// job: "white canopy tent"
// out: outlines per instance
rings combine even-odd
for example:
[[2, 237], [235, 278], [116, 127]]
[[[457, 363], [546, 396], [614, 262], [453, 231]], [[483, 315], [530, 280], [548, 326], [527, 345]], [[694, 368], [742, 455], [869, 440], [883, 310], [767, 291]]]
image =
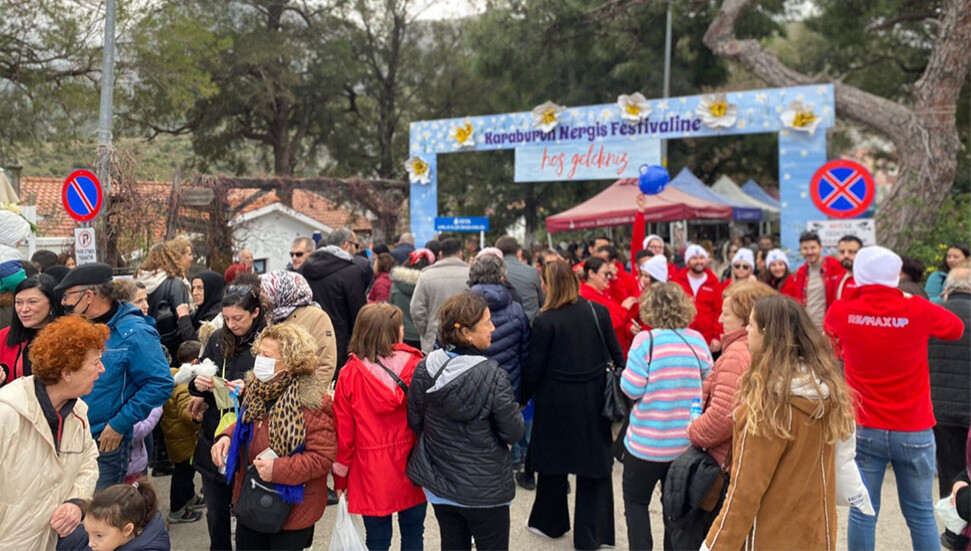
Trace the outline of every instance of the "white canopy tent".
[[768, 233], [771, 221], [778, 221], [780, 218], [780, 209], [776, 207], [757, 200], [744, 192], [732, 179], [725, 175], [721, 175], [712, 186], [713, 190], [724, 197], [734, 202], [762, 209], [763, 213], [763, 221], [759, 223], [761, 235]]

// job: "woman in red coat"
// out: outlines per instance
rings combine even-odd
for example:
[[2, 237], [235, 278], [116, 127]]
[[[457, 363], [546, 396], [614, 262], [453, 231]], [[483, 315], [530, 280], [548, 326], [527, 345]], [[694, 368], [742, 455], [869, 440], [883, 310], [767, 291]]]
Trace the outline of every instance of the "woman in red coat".
[[54, 289], [56, 282], [50, 275], [38, 274], [21, 281], [16, 287], [13, 294], [15, 315], [10, 326], [0, 330], [0, 388], [18, 378], [32, 375], [29, 348], [34, 338], [42, 328], [61, 315], [62, 309], [59, 301], [55, 299]]
[[390, 304], [367, 304], [358, 314], [349, 344], [350, 358], [341, 372], [334, 397], [338, 440], [338, 456], [333, 468], [336, 492], [341, 496], [346, 490], [349, 513], [362, 514], [366, 533], [366, 545], [369, 550], [388, 550], [392, 536], [392, 514], [397, 513], [402, 549], [422, 549], [424, 521], [427, 507], [424, 492], [410, 481], [405, 474], [409, 455], [416, 441], [415, 433], [407, 426], [407, 392], [416, 366], [422, 358], [421, 352], [403, 343], [403, 315], [399, 308]]
[[630, 309], [637, 303], [638, 297], [629, 297], [619, 304], [606, 294], [606, 290], [613, 276], [612, 267], [607, 261], [597, 257], [592, 257], [587, 259], [583, 265], [583, 281], [580, 286], [579, 295], [588, 300], [602, 305], [609, 309], [612, 325], [625, 358], [630, 347], [633, 335], [636, 329]]
[[785, 253], [780, 249], [773, 249], [766, 255], [766, 262], [767, 268], [759, 277], [760, 281], [764, 282], [781, 294], [792, 297], [798, 301], [800, 298], [800, 290], [796, 283], [796, 277], [790, 272], [789, 265], [789, 261]]

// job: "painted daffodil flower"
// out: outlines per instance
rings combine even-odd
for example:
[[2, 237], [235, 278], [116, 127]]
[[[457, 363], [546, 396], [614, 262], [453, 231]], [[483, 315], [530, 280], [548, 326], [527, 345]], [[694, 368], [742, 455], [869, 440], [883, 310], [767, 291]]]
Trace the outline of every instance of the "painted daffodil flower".
[[560, 116], [567, 108], [556, 104], [551, 101], [547, 101], [540, 105], [533, 108], [532, 112], [533, 122], [533, 127], [542, 130], [545, 134], [551, 131], [558, 125]]
[[459, 125], [453, 125], [450, 132], [451, 136], [454, 141], [453, 148], [469, 148], [475, 146], [475, 142], [474, 133], [475, 129], [470, 119], [468, 117]]
[[794, 130], [813, 134], [821, 119], [813, 111], [814, 105], [796, 100], [791, 102], [785, 110], [781, 113], [780, 118], [783, 124], [787, 127]]
[[408, 173], [410, 182], [412, 183], [429, 184], [431, 180], [430, 175], [430, 167], [428, 163], [419, 156], [414, 156], [405, 161], [405, 168]]
[[729, 128], [737, 122], [738, 106], [728, 102], [726, 94], [722, 93], [702, 96], [695, 110], [695, 114], [700, 118], [705, 126], [712, 129], [722, 129]]
[[627, 121], [635, 123], [641, 122], [649, 116], [652, 110], [646, 98], [639, 92], [630, 95], [622, 94], [617, 98], [617, 104], [620, 110], [622, 118]]

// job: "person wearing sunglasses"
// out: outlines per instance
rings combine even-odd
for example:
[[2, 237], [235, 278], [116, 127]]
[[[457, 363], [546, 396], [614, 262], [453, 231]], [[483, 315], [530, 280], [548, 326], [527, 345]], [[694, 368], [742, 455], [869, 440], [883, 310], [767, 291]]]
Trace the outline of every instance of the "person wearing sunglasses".
[[590, 257], [584, 262], [582, 270], [582, 282], [579, 289], [579, 295], [589, 301], [598, 303], [606, 307], [610, 314], [611, 323], [617, 337], [618, 342], [625, 358], [632, 340], [634, 321], [632, 317], [632, 309], [637, 302], [637, 297], [629, 297], [620, 304], [606, 292], [611, 282], [616, 276], [614, 271], [617, 267], [598, 257]]
[[299, 237], [293, 241], [289, 252], [290, 260], [290, 267], [291, 271], [299, 271], [307, 259], [314, 250], [315, 245], [312, 239], [305, 237]]
[[33, 370], [31, 375], [17, 379], [0, 391], [0, 483], [3, 512], [0, 516], [0, 548], [54, 550], [59, 537], [67, 537], [80, 527], [84, 500], [91, 498], [99, 476], [97, 444], [89, 431], [88, 405], [79, 398], [89, 394], [96, 382], [106, 369], [101, 360], [109, 334], [108, 326], [90, 323], [78, 316], [70, 316], [54, 321], [38, 334], [32, 346]]
[[728, 290], [735, 282], [742, 281], [757, 281], [754, 271], [755, 263], [753, 252], [747, 248], [741, 248], [734, 254], [730, 267], [731, 277], [723, 282], [723, 292]]

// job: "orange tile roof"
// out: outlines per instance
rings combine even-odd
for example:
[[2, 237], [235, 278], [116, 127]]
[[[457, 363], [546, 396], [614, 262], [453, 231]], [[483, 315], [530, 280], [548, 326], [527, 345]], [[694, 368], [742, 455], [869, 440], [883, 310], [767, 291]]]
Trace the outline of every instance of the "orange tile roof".
[[[73, 237], [74, 229], [78, 224], [65, 213], [61, 201], [61, 189], [64, 181], [58, 178], [36, 177], [24, 177], [21, 181], [21, 204], [37, 206], [39, 237]], [[356, 231], [371, 232], [371, 223], [367, 218], [356, 214], [315, 193], [304, 190], [296, 189], [293, 195], [293, 209], [332, 228], [348, 227]], [[170, 182], [148, 181], [137, 181], [136, 185], [140, 194], [163, 214], [167, 208], [171, 186]], [[271, 191], [242, 209], [242, 212], [249, 212], [279, 201], [275, 191]], [[235, 207], [256, 193], [257, 189], [235, 189], [228, 192], [230, 205]], [[152, 223], [152, 232], [159, 240], [164, 233], [165, 216], [158, 216]], [[200, 212], [193, 210], [191, 215], [198, 216]]]

